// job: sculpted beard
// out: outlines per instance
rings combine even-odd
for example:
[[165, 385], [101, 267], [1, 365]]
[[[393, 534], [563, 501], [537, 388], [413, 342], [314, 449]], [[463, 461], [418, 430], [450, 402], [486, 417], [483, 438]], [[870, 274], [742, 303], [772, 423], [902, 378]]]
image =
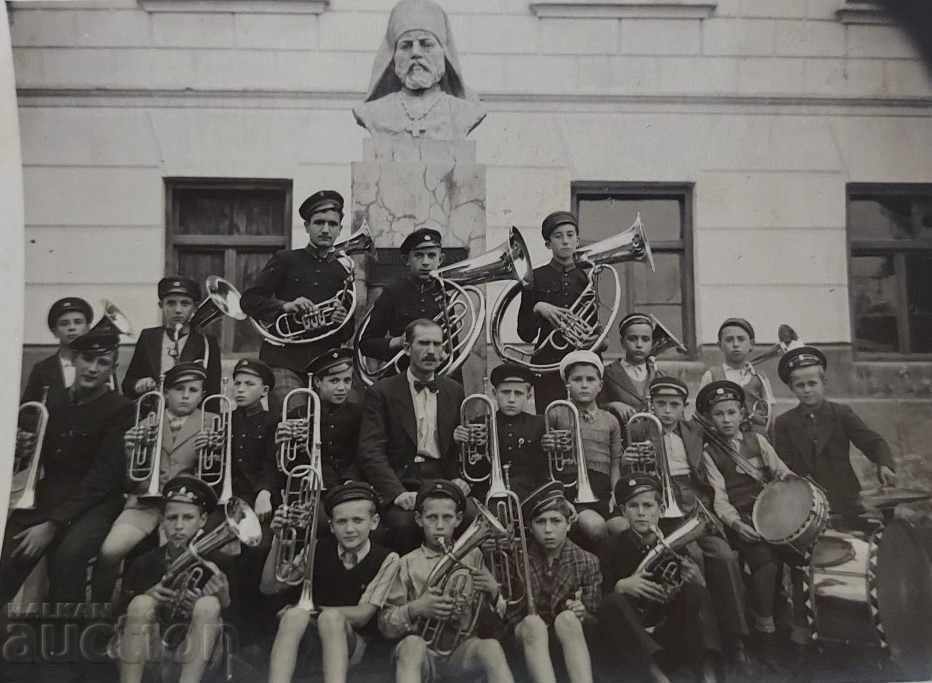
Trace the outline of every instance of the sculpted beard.
[[442, 56], [439, 64], [433, 64], [427, 58], [413, 58], [404, 62], [396, 59], [396, 74], [403, 83], [405, 88], [411, 90], [419, 90], [431, 88], [440, 81], [444, 74], [445, 66]]

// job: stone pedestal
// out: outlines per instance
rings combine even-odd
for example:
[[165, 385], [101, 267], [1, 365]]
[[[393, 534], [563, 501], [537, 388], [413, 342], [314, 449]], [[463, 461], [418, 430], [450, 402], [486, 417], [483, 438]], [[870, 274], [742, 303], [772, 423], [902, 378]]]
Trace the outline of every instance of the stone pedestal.
[[[471, 141], [447, 141], [407, 138], [378, 137], [364, 141], [364, 161], [352, 163], [352, 197], [353, 225], [358, 226], [364, 221], [368, 222], [377, 248], [398, 248], [406, 236], [417, 228], [428, 226], [442, 231], [444, 247], [466, 247], [471, 257], [486, 251], [486, 195], [485, 166], [475, 163], [475, 143]], [[480, 389], [486, 369], [484, 334], [463, 370], [467, 393]]]

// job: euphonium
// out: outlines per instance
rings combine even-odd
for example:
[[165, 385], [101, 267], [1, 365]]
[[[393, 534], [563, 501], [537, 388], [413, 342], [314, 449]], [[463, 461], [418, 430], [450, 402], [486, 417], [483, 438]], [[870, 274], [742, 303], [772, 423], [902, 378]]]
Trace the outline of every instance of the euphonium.
[[137, 401], [136, 408], [135, 428], [143, 428], [129, 456], [128, 477], [131, 482], [142, 485], [143, 491], [140, 495], [147, 498], [160, 498], [160, 467], [162, 438], [163, 432], [162, 426], [165, 406], [164, 385], [164, 374], [161, 374], [159, 388], [143, 394]]
[[[28, 432], [28, 436], [17, 434], [17, 444], [14, 460], [13, 485], [11, 491], [10, 510], [31, 510], [36, 508], [36, 488], [41, 465], [40, 460], [49, 418], [49, 413], [46, 405], [49, 389], [47, 385], [43, 390], [42, 401], [28, 401], [19, 406], [18, 423], [32, 413], [35, 415], [35, 424], [28, 427], [34, 427], [34, 431]], [[18, 491], [18, 497], [13, 497]], [[18, 481], [22, 481], [21, 487]]]
[[643, 461], [628, 462], [624, 464], [632, 471], [654, 475], [660, 480], [663, 500], [661, 505], [663, 518], [680, 518], [685, 516], [677, 503], [674, 484], [670, 474], [668, 457], [663, 436], [663, 426], [660, 420], [652, 413], [642, 412], [633, 415], [627, 422], [626, 429], [629, 439], [633, 439], [632, 435], [637, 433], [637, 425], [641, 422], [647, 423], [646, 433], [648, 438], [638, 442], [631, 442], [632, 446], [640, 447], [651, 452]]
[[[636, 569], [634, 574], [642, 574], [667, 590], [667, 601], [672, 600], [685, 583], [682, 571], [683, 556], [681, 552], [688, 544], [698, 539], [711, 529], [721, 529], [718, 520], [697, 499], [695, 511], [678, 527], [670, 535], [664, 536], [658, 527], [653, 530], [658, 540], [654, 547], [649, 550]], [[644, 613], [644, 625], [656, 625], [662, 618], [657, 605], [643, 601], [640, 605]]]
[[[573, 256], [577, 266], [587, 270], [588, 284], [569, 309], [566, 322], [555, 328], [546, 337], [537, 340], [534, 353], [546, 350], [562, 352], [581, 349], [594, 350], [600, 346], [610, 332], [622, 302], [620, 277], [612, 264], [622, 262], [643, 261], [654, 271], [652, 252], [639, 212], [633, 224], [625, 231], [595, 243], [578, 248]], [[501, 293], [493, 307], [490, 322], [491, 339], [496, 352], [502, 360], [520, 365], [534, 372], [543, 373], [556, 372], [559, 368], [559, 361], [548, 363], [534, 363], [530, 353], [502, 340], [502, 326], [507, 308], [520, 293], [520, 287], [513, 284]], [[613, 298], [608, 318], [603, 323], [598, 320], [599, 309], [603, 307], [599, 294], [599, 277], [605, 273], [611, 278]]]
[[525, 525], [519, 496], [510, 489], [502, 465], [498, 443], [497, 424], [492, 401], [483, 395], [479, 395], [488, 405], [491, 417], [490, 428], [486, 433], [487, 445], [490, 456], [490, 482], [485, 501], [486, 507], [508, 533], [508, 538], [494, 544], [484, 552], [486, 564], [500, 586], [501, 594], [510, 609], [526, 603], [528, 615], [536, 613], [530, 578], [530, 570]]
[[[574, 502], [578, 504], [598, 503], [598, 499], [592, 490], [587, 471], [582, 441], [580, 413], [571, 400], [559, 399], [550, 403], [545, 410], [544, 415], [546, 432], [553, 435], [557, 445], [548, 452], [548, 463], [551, 479], [562, 482], [565, 488], [577, 487], [577, 493]], [[571, 472], [574, 468], [576, 472], [576, 479], [567, 480], [564, 472]], [[569, 416], [567, 420], [561, 422], [559, 415], [561, 409], [565, 409]]]
[[248, 546], [256, 546], [261, 542], [262, 534], [261, 524], [252, 508], [242, 499], [232, 497], [224, 505], [224, 522], [211, 531], [193, 539], [186, 550], [171, 563], [160, 582], [176, 592], [176, 599], [164, 607], [160, 622], [169, 625], [187, 620], [190, 615], [183, 602], [185, 592], [203, 587], [212, 575], [206, 563], [205, 556], [235, 539]]
[[209, 275], [205, 282], [206, 297], [196, 309], [189, 322], [190, 328], [200, 333], [209, 325], [224, 315], [237, 320], [243, 320], [247, 317], [240, 307], [241, 294], [230, 282], [216, 275]]
[[[319, 396], [312, 390], [312, 380], [309, 375], [309, 387], [294, 389], [286, 395], [282, 410], [282, 422], [292, 424], [292, 436], [279, 446], [278, 465], [285, 478], [285, 485], [282, 493], [283, 505], [288, 511], [302, 520], [300, 524], [290, 523], [276, 531], [278, 541], [275, 562], [276, 580], [291, 585], [304, 584], [300, 606], [309, 606], [313, 612], [310, 578], [313, 567], [319, 504], [323, 489], [321, 450], [321, 406]], [[300, 418], [288, 418], [290, 404], [297, 397], [304, 395], [308, 400], [306, 416]]]
[[[202, 403], [201, 433], [207, 434], [208, 442], [206, 446], [198, 450], [197, 459], [196, 476], [215, 490], [220, 490], [218, 503], [223, 504], [232, 497], [232, 416], [234, 404], [227, 394], [228, 378], [223, 378], [221, 393], [207, 396]], [[208, 414], [208, 407], [211, 402], [217, 402], [217, 412]]]
[[[355, 288], [355, 265], [350, 255], [371, 252], [374, 244], [368, 225], [364, 223], [361, 228], [344, 240], [333, 243], [333, 251], [346, 272], [342, 289], [329, 299], [317, 303], [310, 312], [292, 313], [282, 313], [269, 323], [250, 317], [253, 327], [266, 341], [275, 346], [312, 344], [333, 337], [353, 323], [358, 300]], [[336, 323], [333, 316], [339, 305], [346, 309], [346, 316], [342, 322]]]
[[463, 479], [471, 485], [482, 483], [490, 479], [491, 456], [490, 452], [496, 440], [490, 437], [496, 428], [495, 417], [495, 406], [484, 393], [476, 393], [466, 397], [460, 405], [460, 424], [470, 429], [470, 441], [460, 445], [459, 451], [460, 459], [460, 469]]
[[448, 656], [474, 632], [486, 595], [475, 589], [473, 583], [473, 567], [464, 564], [464, 560], [471, 551], [479, 546], [487, 539], [502, 539], [508, 537], [508, 532], [488, 509], [473, 498], [478, 511], [476, 518], [456, 541], [450, 549], [444, 548], [445, 554], [434, 566], [427, 577], [425, 590], [439, 588], [444, 595], [452, 599], [455, 605], [452, 615], [446, 620], [425, 617], [419, 622], [417, 631], [427, 643], [428, 649], [440, 656]]
[[[520, 232], [513, 226], [505, 243], [482, 254], [436, 270], [430, 275], [438, 281], [441, 299], [441, 310], [433, 319], [443, 330], [446, 357], [438, 371], [440, 375], [448, 375], [459, 369], [468, 357], [481, 335], [486, 313], [486, 297], [479, 285], [505, 280], [515, 280], [514, 286], [520, 289], [531, 287], [533, 280], [533, 271], [528, 249]], [[354, 343], [356, 351], [355, 364], [364, 382], [370, 386], [380, 379], [398, 373], [406, 353], [403, 349], [392, 358], [374, 369], [370, 369], [370, 359], [361, 351], [359, 342], [370, 325], [372, 311], [371, 307], [358, 327]]]

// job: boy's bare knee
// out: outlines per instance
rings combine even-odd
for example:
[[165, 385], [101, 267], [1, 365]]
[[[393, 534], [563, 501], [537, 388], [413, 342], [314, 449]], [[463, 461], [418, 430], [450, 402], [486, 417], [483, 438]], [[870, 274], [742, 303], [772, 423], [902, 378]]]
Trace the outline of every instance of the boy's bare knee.
[[340, 611], [331, 609], [324, 609], [318, 617], [317, 621], [318, 629], [321, 633], [325, 633], [341, 634], [345, 632], [346, 620], [344, 616]]
[[217, 596], [205, 596], [197, 599], [192, 610], [192, 620], [209, 621], [218, 619], [221, 612], [221, 606]]
[[565, 610], [555, 617], [554, 626], [555, 632], [561, 640], [568, 638], [576, 638], [582, 636], [583, 632], [581, 623], [576, 614], [568, 610]]
[[154, 619], [157, 604], [154, 598], [148, 595], [142, 594], [134, 597], [130, 602], [127, 609], [127, 618], [138, 621], [145, 621]]
[[415, 635], [409, 635], [399, 642], [397, 652], [399, 662], [409, 665], [414, 664], [420, 664], [426, 655], [427, 650], [426, 643], [422, 637]]
[[499, 665], [505, 661], [505, 657], [504, 652], [498, 640], [490, 639], [480, 639], [477, 646], [477, 653], [480, 659], [488, 665]]
[[527, 616], [519, 622], [515, 630], [515, 634], [523, 645], [529, 645], [547, 637], [547, 626], [539, 615], [534, 614]]

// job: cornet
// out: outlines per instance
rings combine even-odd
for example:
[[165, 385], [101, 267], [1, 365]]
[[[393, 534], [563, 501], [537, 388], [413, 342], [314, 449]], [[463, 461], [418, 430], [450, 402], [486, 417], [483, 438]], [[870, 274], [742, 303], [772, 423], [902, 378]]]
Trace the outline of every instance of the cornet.
[[[432, 276], [438, 282], [441, 294], [441, 310], [433, 319], [443, 330], [446, 358], [437, 373], [447, 376], [459, 369], [468, 357], [481, 335], [486, 313], [486, 297], [480, 285], [505, 280], [515, 280], [514, 287], [519, 289], [529, 288], [533, 281], [533, 272], [528, 249], [520, 232], [513, 226], [505, 243], [480, 255], [450, 265], [433, 272]], [[404, 350], [398, 352], [393, 358], [374, 369], [370, 368], [370, 359], [361, 351], [360, 342], [371, 322], [371, 307], [359, 325], [354, 342], [356, 352], [355, 365], [364, 382], [370, 386], [380, 379], [397, 374], [406, 355]]]
[[[336, 257], [345, 270], [345, 276], [342, 289], [332, 297], [316, 304], [312, 311], [301, 313], [281, 313], [270, 322], [265, 322], [250, 316], [253, 327], [267, 342], [275, 346], [312, 344], [336, 336], [348, 325], [353, 324], [358, 298], [355, 288], [355, 265], [350, 256], [355, 254], [372, 252], [374, 244], [368, 224], [364, 223], [361, 228], [344, 240], [334, 243], [333, 248]], [[336, 323], [334, 319], [335, 311], [341, 306], [345, 309], [346, 315], [343, 321]]]
[[[596, 243], [578, 248], [573, 256], [578, 267], [588, 270], [588, 284], [570, 308], [567, 321], [536, 342], [535, 354], [545, 350], [559, 351], [561, 357], [571, 350], [594, 350], [600, 347], [611, 330], [622, 303], [620, 275], [611, 264], [634, 261], [644, 262], [654, 271], [652, 252], [639, 212], [633, 224], [626, 230]], [[521, 292], [520, 286], [513, 284], [501, 293], [493, 307], [490, 322], [491, 341], [501, 360], [520, 365], [534, 372], [543, 373], [556, 372], [559, 368], [559, 361], [541, 364], [532, 362], [532, 354], [502, 340], [502, 329], [505, 313], [511, 303]], [[598, 315], [603, 305], [599, 295], [599, 278], [604, 273], [610, 277], [613, 297], [608, 318], [601, 324]]]
[[[586, 504], [597, 503], [598, 499], [592, 490], [588, 475], [583, 448], [579, 410], [570, 400], [560, 399], [550, 403], [544, 411], [546, 434], [552, 434], [556, 443], [555, 447], [548, 451], [548, 462], [551, 479], [561, 482], [565, 488], [577, 487], [577, 493], [574, 504]], [[573, 470], [577, 473], [574, 479], [568, 480], [565, 475]], [[561, 410], [567, 411], [568, 419], [559, 419]]]
[[140, 495], [146, 498], [161, 498], [160, 485], [160, 465], [162, 445], [165, 402], [164, 389], [164, 373], [159, 379], [159, 388], [143, 394], [137, 401], [136, 408], [135, 428], [144, 427], [130, 453], [128, 471], [128, 477], [130, 481], [141, 485], [144, 490]]
[[[36, 488], [41, 466], [41, 455], [45, 438], [45, 434], [49, 419], [49, 413], [46, 405], [49, 387], [44, 386], [42, 400], [25, 402], [19, 406], [18, 424], [31, 413], [35, 415], [35, 431], [30, 433], [32, 437], [31, 447], [28, 453], [21, 453], [18, 434], [12, 488], [10, 510], [34, 510], [36, 506]], [[21, 488], [17, 486], [17, 480], [22, 478], [24, 472], [26, 477]], [[14, 500], [12, 495], [19, 491], [18, 497]]]
[[652, 451], [652, 455], [647, 458], [626, 464], [630, 471], [654, 475], [660, 480], [663, 500], [661, 505], [663, 519], [680, 518], [685, 516], [677, 503], [674, 484], [670, 473], [668, 457], [663, 436], [663, 424], [653, 413], [641, 412], [633, 415], [628, 421], [626, 427], [626, 432], [631, 440], [633, 434], [638, 433], [637, 424], [646, 423], [645, 429], [647, 438], [639, 442], [632, 442], [631, 446], [647, 446]]
[[[234, 404], [227, 394], [228, 378], [223, 378], [221, 393], [207, 396], [202, 403], [201, 433], [207, 435], [207, 444], [198, 450], [196, 476], [215, 490], [220, 490], [218, 504], [224, 504], [233, 496], [232, 485], [232, 416]], [[217, 410], [213, 413], [208, 413], [208, 407], [211, 402], [216, 402]]]

